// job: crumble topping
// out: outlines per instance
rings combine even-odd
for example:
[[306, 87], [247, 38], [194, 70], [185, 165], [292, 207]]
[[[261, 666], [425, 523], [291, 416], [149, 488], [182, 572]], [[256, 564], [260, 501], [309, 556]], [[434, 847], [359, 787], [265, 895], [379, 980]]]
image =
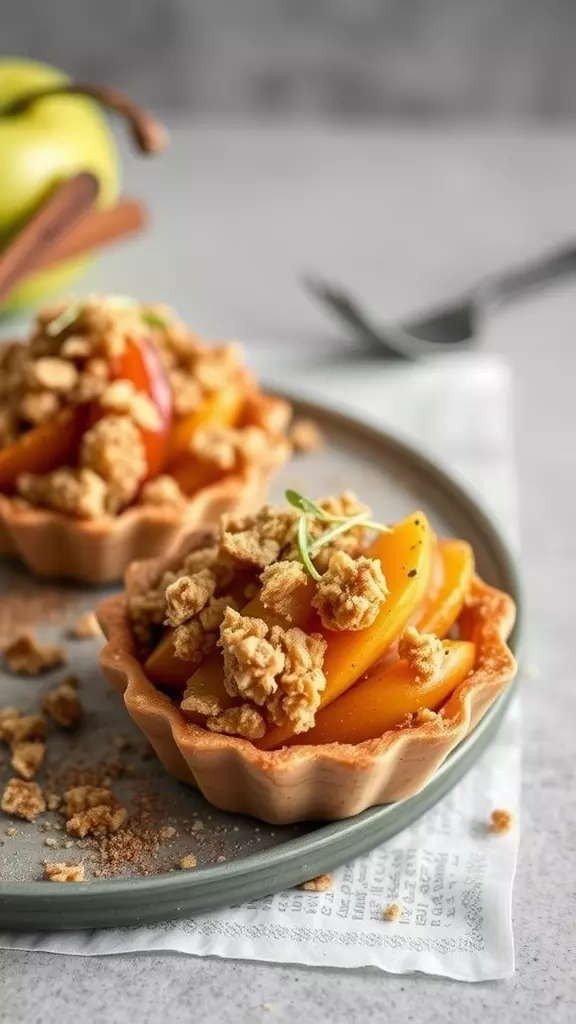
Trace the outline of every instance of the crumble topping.
[[[323, 574], [327, 569], [332, 555], [338, 551], [343, 551], [355, 559], [364, 553], [367, 543], [369, 531], [362, 524], [350, 528], [344, 533], [333, 539], [331, 543], [323, 546], [313, 557], [313, 561], [318, 571]], [[371, 514], [371, 509], [359, 500], [352, 491], [345, 491], [339, 496], [329, 496], [319, 500], [317, 504], [330, 515], [352, 517], [361, 515], [368, 519]], [[312, 540], [318, 540], [333, 525], [317, 519], [309, 524], [309, 533]], [[292, 559], [299, 558], [297, 547], [293, 546], [286, 557]]]
[[241, 345], [236, 342], [229, 342], [224, 344], [204, 349], [201, 353], [197, 353], [194, 367], [196, 379], [204, 390], [209, 393], [221, 389], [224, 383], [228, 381], [237, 374], [238, 370], [242, 365], [243, 350]]
[[317, 424], [311, 420], [302, 419], [297, 421], [293, 424], [289, 433], [289, 438], [294, 450], [298, 453], [308, 453], [320, 450], [324, 447], [325, 441], [323, 434]]
[[79, 617], [70, 630], [71, 635], [79, 639], [89, 638], [101, 636], [102, 632], [94, 612], [88, 611]]
[[5, 786], [0, 803], [1, 809], [8, 814], [29, 821], [34, 821], [37, 815], [43, 813], [46, 809], [46, 803], [41, 789], [36, 783], [13, 777]]
[[187, 505], [187, 499], [176, 480], [171, 476], [167, 474], [163, 474], [145, 483], [140, 494], [139, 500], [142, 505], [155, 506], [153, 507], [166, 506], [178, 509], [184, 509]]
[[47, 356], [39, 358], [28, 364], [26, 375], [31, 386], [53, 393], [69, 394], [75, 386], [78, 380], [78, 372], [74, 365], [65, 359]]
[[76, 676], [67, 676], [56, 687], [45, 694], [42, 704], [43, 710], [62, 728], [72, 730], [78, 728], [82, 720], [83, 710], [77, 691], [78, 682]]
[[291, 537], [297, 517], [293, 510], [279, 510], [265, 504], [255, 515], [238, 518], [224, 516], [222, 520], [221, 551], [225, 552], [237, 564], [263, 568], [277, 560], [282, 550], [288, 543]]
[[264, 705], [269, 697], [275, 692], [278, 686], [276, 676], [284, 669], [285, 657], [283, 651], [279, 649], [266, 638], [269, 632], [267, 624], [261, 619], [244, 616], [232, 609], [227, 609], [220, 628], [220, 638], [219, 645], [223, 650], [224, 670], [224, 687], [231, 696], [238, 696], [251, 700], [258, 705]]
[[238, 610], [238, 605], [234, 597], [230, 595], [225, 595], [218, 598], [212, 597], [206, 606], [199, 612], [199, 621], [205, 631], [210, 632], [218, 632], [227, 608]]
[[246, 396], [243, 408], [243, 420], [249, 423], [261, 428], [268, 434], [277, 436], [284, 433], [288, 428], [292, 412], [290, 404], [283, 399], [253, 391]]
[[505, 834], [512, 830], [514, 822], [514, 816], [511, 811], [503, 809], [496, 809], [491, 812], [490, 821], [490, 832], [497, 834]]
[[285, 631], [278, 626], [274, 626], [271, 631], [271, 640], [283, 650], [285, 658], [284, 668], [278, 678], [278, 689], [266, 704], [269, 718], [278, 726], [289, 721], [296, 735], [305, 732], [314, 726], [316, 712], [320, 704], [320, 696], [326, 685], [326, 678], [322, 670], [323, 661], [327, 646], [325, 639], [320, 634], [308, 634], [296, 627]]
[[216, 580], [212, 572], [208, 569], [201, 569], [192, 576], [184, 576], [180, 577], [167, 587], [165, 592], [167, 612], [166, 617], [166, 624], [176, 627], [195, 617], [208, 603], [216, 591]]
[[81, 467], [91, 470], [108, 484], [107, 505], [108, 511], [113, 512], [128, 504], [134, 497], [147, 472], [146, 452], [139, 427], [127, 416], [107, 415], [98, 420], [82, 437], [80, 455]]
[[62, 468], [46, 474], [19, 474], [16, 485], [18, 492], [22, 497], [33, 505], [46, 508], [78, 518], [97, 518], [106, 514], [107, 488], [106, 483], [98, 474], [87, 468], [79, 469]]
[[[19, 403], [18, 410], [19, 416], [28, 423], [37, 426], [53, 418], [61, 408], [61, 403], [57, 394], [49, 391], [39, 391], [37, 392], [29, 392], [24, 395]], [[4, 444], [9, 443], [4, 440]]]
[[388, 590], [379, 560], [360, 556], [356, 560], [344, 551], [335, 551], [331, 556], [327, 569], [318, 583], [312, 603], [319, 613], [323, 625], [329, 630], [360, 630], [368, 628], [375, 620], [388, 594]]
[[24, 631], [14, 638], [3, 650], [3, 656], [9, 669], [16, 674], [28, 676], [38, 675], [66, 662], [65, 651], [57, 644], [41, 644], [32, 631]]
[[321, 670], [327, 642], [318, 634], [309, 635], [297, 627], [284, 631], [280, 626], [273, 626], [270, 630], [263, 620], [242, 615], [228, 608], [221, 627], [219, 643], [223, 650], [224, 666], [224, 685], [229, 695], [243, 697], [265, 708], [271, 720], [279, 725], [289, 721], [296, 733], [306, 732], [314, 723], [314, 718], [326, 680]]
[[74, 882], [82, 882], [85, 878], [85, 871], [83, 862], [72, 863], [64, 862], [45, 862], [44, 867], [44, 879], [48, 881], [61, 883]]
[[215, 697], [204, 695], [193, 695], [184, 698], [180, 705], [181, 709], [198, 715], [212, 718], [219, 715], [223, 710], [219, 702]]
[[185, 870], [189, 870], [197, 868], [197, 858], [192, 854], [188, 854], [180, 859], [179, 864], [180, 869]]
[[174, 654], [176, 658], [189, 662], [192, 669], [199, 664], [208, 653], [215, 649], [217, 640], [217, 634], [206, 632], [198, 620], [191, 620], [175, 628], [172, 639]]
[[43, 762], [46, 751], [46, 743], [39, 741], [21, 741], [14, 744], [12, 748], [12, 753], [11, 764], [15, 771], [24, 779], [29, 780], [33, 778], [40, 768]]
[[198, 381], [191, 377], [186, 371], [175, 369], [170, 372], [169, 376], [173, 397], [174, 409], [177, 416], [182, 417], [194, 412], [201, 405], [204, 395], [203, 391]]
[[248, 704], [244, 704], [238, 707], [233, 707], [221, 712], [216, 716], [207, 718], [206, 727], [211, 731], [219, 733], [239, 736], [251, 740], [262, 738], [266, 731], [266, 723], [263, 717], [255, 708]]
[[386, 906], [383, 912], [383, 920], [388, 921], [393, 921], [397, 920], [401, 917], [402, 913], [402, 906], [398, 903], [391, 903]]
[[299, 887], [302, 890], [312, 892], [325, 892], [332, 891], [335, 887], [335, 880], [331, 874], [323, 874], [302, 883]]
[[300, 607], [303, 594], [308, 586], [309, 578], [302, 564], [296, 561], [282, 561], [273, 563], [265, 568], [260, 577], [262, 585], [260, 596], [263, 606], [275, 614], [289, 622], [293, 620], [295, 611]]
[[108, 384], [100, 397], [100, 403], [104, 410], [111, 413], [129, 416], [140, 428], [154, 431], [159, 429], [162, 425], [159, 411], [147, 394], [137, 390], [133, 382], [127, 379], [117, 379]]
[[428, 684], [435, 682], [439, 678], [444, 658], [444, 648], [441, 640], [433, 634], [420, 633], [416, 627], [410, 625], [405, 630], [400, 640], [398, 650], [399, 657], [406, 660], [411, 668], [416, 671], [416, 681]]
[[271, 468], [283, 461], [287, 453], [286, 443], [282, 437], [275, 437], [266, 433], [261, 427], [249, 426], [237, 428], [213, 425], [197, 430], [191, 441], [190, 450], [197, 458], [214, 466], [223, 471], [232, 471], [239, 470], [249, 465]]

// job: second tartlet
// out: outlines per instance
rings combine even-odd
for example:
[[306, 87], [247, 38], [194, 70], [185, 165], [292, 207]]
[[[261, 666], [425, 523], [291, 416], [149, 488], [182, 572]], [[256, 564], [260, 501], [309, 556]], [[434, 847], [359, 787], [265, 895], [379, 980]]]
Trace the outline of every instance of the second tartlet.
[[291, 415], [289, 403], [262, 393], [243, 364], [241, 347], [235, 343], [208, 345], [164, 307], [143, 305], [124, 298], [92, 298], [45, 308], [38, 314], [27, 343], [5, 343], [0, 351], [0, 554], [15, 555], [38, 575], [70, 578], [89, 583], [106, 583], [120, 578], [130, 561], [172, 550], [189, 530], [207, 525], [224, 513], [244, 514], [261, 504], [274, 470], [285, 461], [291, 450], [286, 434]]

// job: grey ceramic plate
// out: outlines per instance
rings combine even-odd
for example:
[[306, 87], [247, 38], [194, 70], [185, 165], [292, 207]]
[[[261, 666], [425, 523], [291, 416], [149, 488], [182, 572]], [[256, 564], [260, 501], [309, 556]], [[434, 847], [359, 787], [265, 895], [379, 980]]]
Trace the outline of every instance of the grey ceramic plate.
[[[18, 823], [16, 836], [6, 836], [6, 829], [15, 823], [5, 818], [0, 823], [0, 927], [22, 929], [70, 929], [141, 924], [183, 916], [267, 895], [336, 868], [400, 832], [441, 798], [471, 767], [495, 734], [510, 697], [511, 690], [496, 703], [472, 734], [456, 749], [422, 793], [406, 801], [368, 811], [351, 820], [330, 825], [272, 826], [218, 812], [193, 791], [166, 776], [156, 762], [140, 758], [142, 744], [126, 719], [121, 701], [108, 689], [98, 673], [96, 641], [70, 642], [70, 668], [80, 674], [87, 719], [82, 733], [73, 741], [60, 737], [50, 738], [47, 771], [63, 778], [67, 765], [92, 764], [114, 753], [114, 739], [120, 732], [133, 739], [133, 748], [120, 756], [126, 767], [113, 787], [130, 811], [143, 791], [151, 792], [153, 826], [171, 825], [177, 833], [158, 851], [150, 877], [129, 877], [130, 865], [122, 876], [103, 880], [92, 877], [81, 885], [52, 885], [40, 882], [42, 860], [91, 859], [83, 850], [62, 848], [64, 840], [60, 831], [41, 832], [39, 825]], [[464, 537], [474, 545], [479, 573], [491, 583], [511, 593], [519, 604], [518, 582], [513, 563], [495, 527], [476, 502], [445, 470], [395, 437], [328, 408], [293, 398], [298, 414], [313, 417], [327, 434], [328, 444], [324, 451], [292, 462], [277, 480], [272, 498], [280, 500], [287, 485], [314, 495], [352, 488], [370, 501], [379, 517], [394, 521], [418, 506], [426, 511], [439, 534]], [[40, 621], [51, 604], [53, 621], [40, 631], [45, 638], [62, 640], [63, 627], [96, 601], [94, 592], [33, 582], [16, 566], [3, 567], [3, 588], [16, 602], [23, 596], [23, 615], [35, 614]], [[55, 674], [40, 683], [0, 675], [0, 703], [35, 708], [42, 691], [53, 685]], [[192, 852], [197, 856], [199, 868], [192, 873], [175, 870], [181, 855]], [[0, 766], [0, 782], [10, 776], [7, 765]], [[56, 848], [45, 849], [46, 838], [56, 841]], [[42, 819], [57, 826], [57, 814]], [[511, 645], [518, 642], [518, 624]]]

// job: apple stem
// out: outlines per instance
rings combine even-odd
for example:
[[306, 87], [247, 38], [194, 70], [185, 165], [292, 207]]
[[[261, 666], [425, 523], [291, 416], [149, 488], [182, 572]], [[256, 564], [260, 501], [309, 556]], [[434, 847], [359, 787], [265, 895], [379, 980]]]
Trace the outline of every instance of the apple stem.
[[49, 87], [19, 97], [5, 107], [0, 109], [0, 116], [13, 116], [21, 113], [34, 103], [42, 99], [60, 95], [82, 95], [90, 97], [108, 109], [116, 113], [128, 123], [134, 141], [140, 151], [146, 154], [158, 154], [165, 148], [168, 138], [167, 132], [162, 123], [119, 90], [112, 87], [73, 82]]

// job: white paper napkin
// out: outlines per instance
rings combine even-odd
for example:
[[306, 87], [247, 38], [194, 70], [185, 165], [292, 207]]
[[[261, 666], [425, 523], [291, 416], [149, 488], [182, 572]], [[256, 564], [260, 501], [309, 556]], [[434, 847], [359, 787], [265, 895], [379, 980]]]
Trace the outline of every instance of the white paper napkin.
[[[83, 955], [165, 950], [194, 954], [333, 967], [372, 966], [396, 973], [420, 971], [472, 982], [507, 977], [514, 969], [511, 898], [517, 851], [520, 774], [519, 711], [516, 701], [492, 746], [464, 780], [435, 808], [402, 835], [336, 873], [334, 891], [317, 894], [294, 891], [192, 919], [143, 928], [55, 934], [30, 935], [0, 934], [0, 947], [28, 949]], [[358, 410], [361, 415], [394, 427], [429, 449], [472, 485], [499, 521], [509, 541], [515, 544], [517, 533], [510, 428], [510, 381], [506, 365], [492, 357], [459, 356], [416, 367], [391, 367], [378, 363], [306, 371], [308, 392]], [[492, 835], [487, 828], [493, 808], [504, 808], [514, 813], [514, 827], [508, 835]], [[402, 912], [396, 921], [383, 921], [383, 909], [397, 902]]]

